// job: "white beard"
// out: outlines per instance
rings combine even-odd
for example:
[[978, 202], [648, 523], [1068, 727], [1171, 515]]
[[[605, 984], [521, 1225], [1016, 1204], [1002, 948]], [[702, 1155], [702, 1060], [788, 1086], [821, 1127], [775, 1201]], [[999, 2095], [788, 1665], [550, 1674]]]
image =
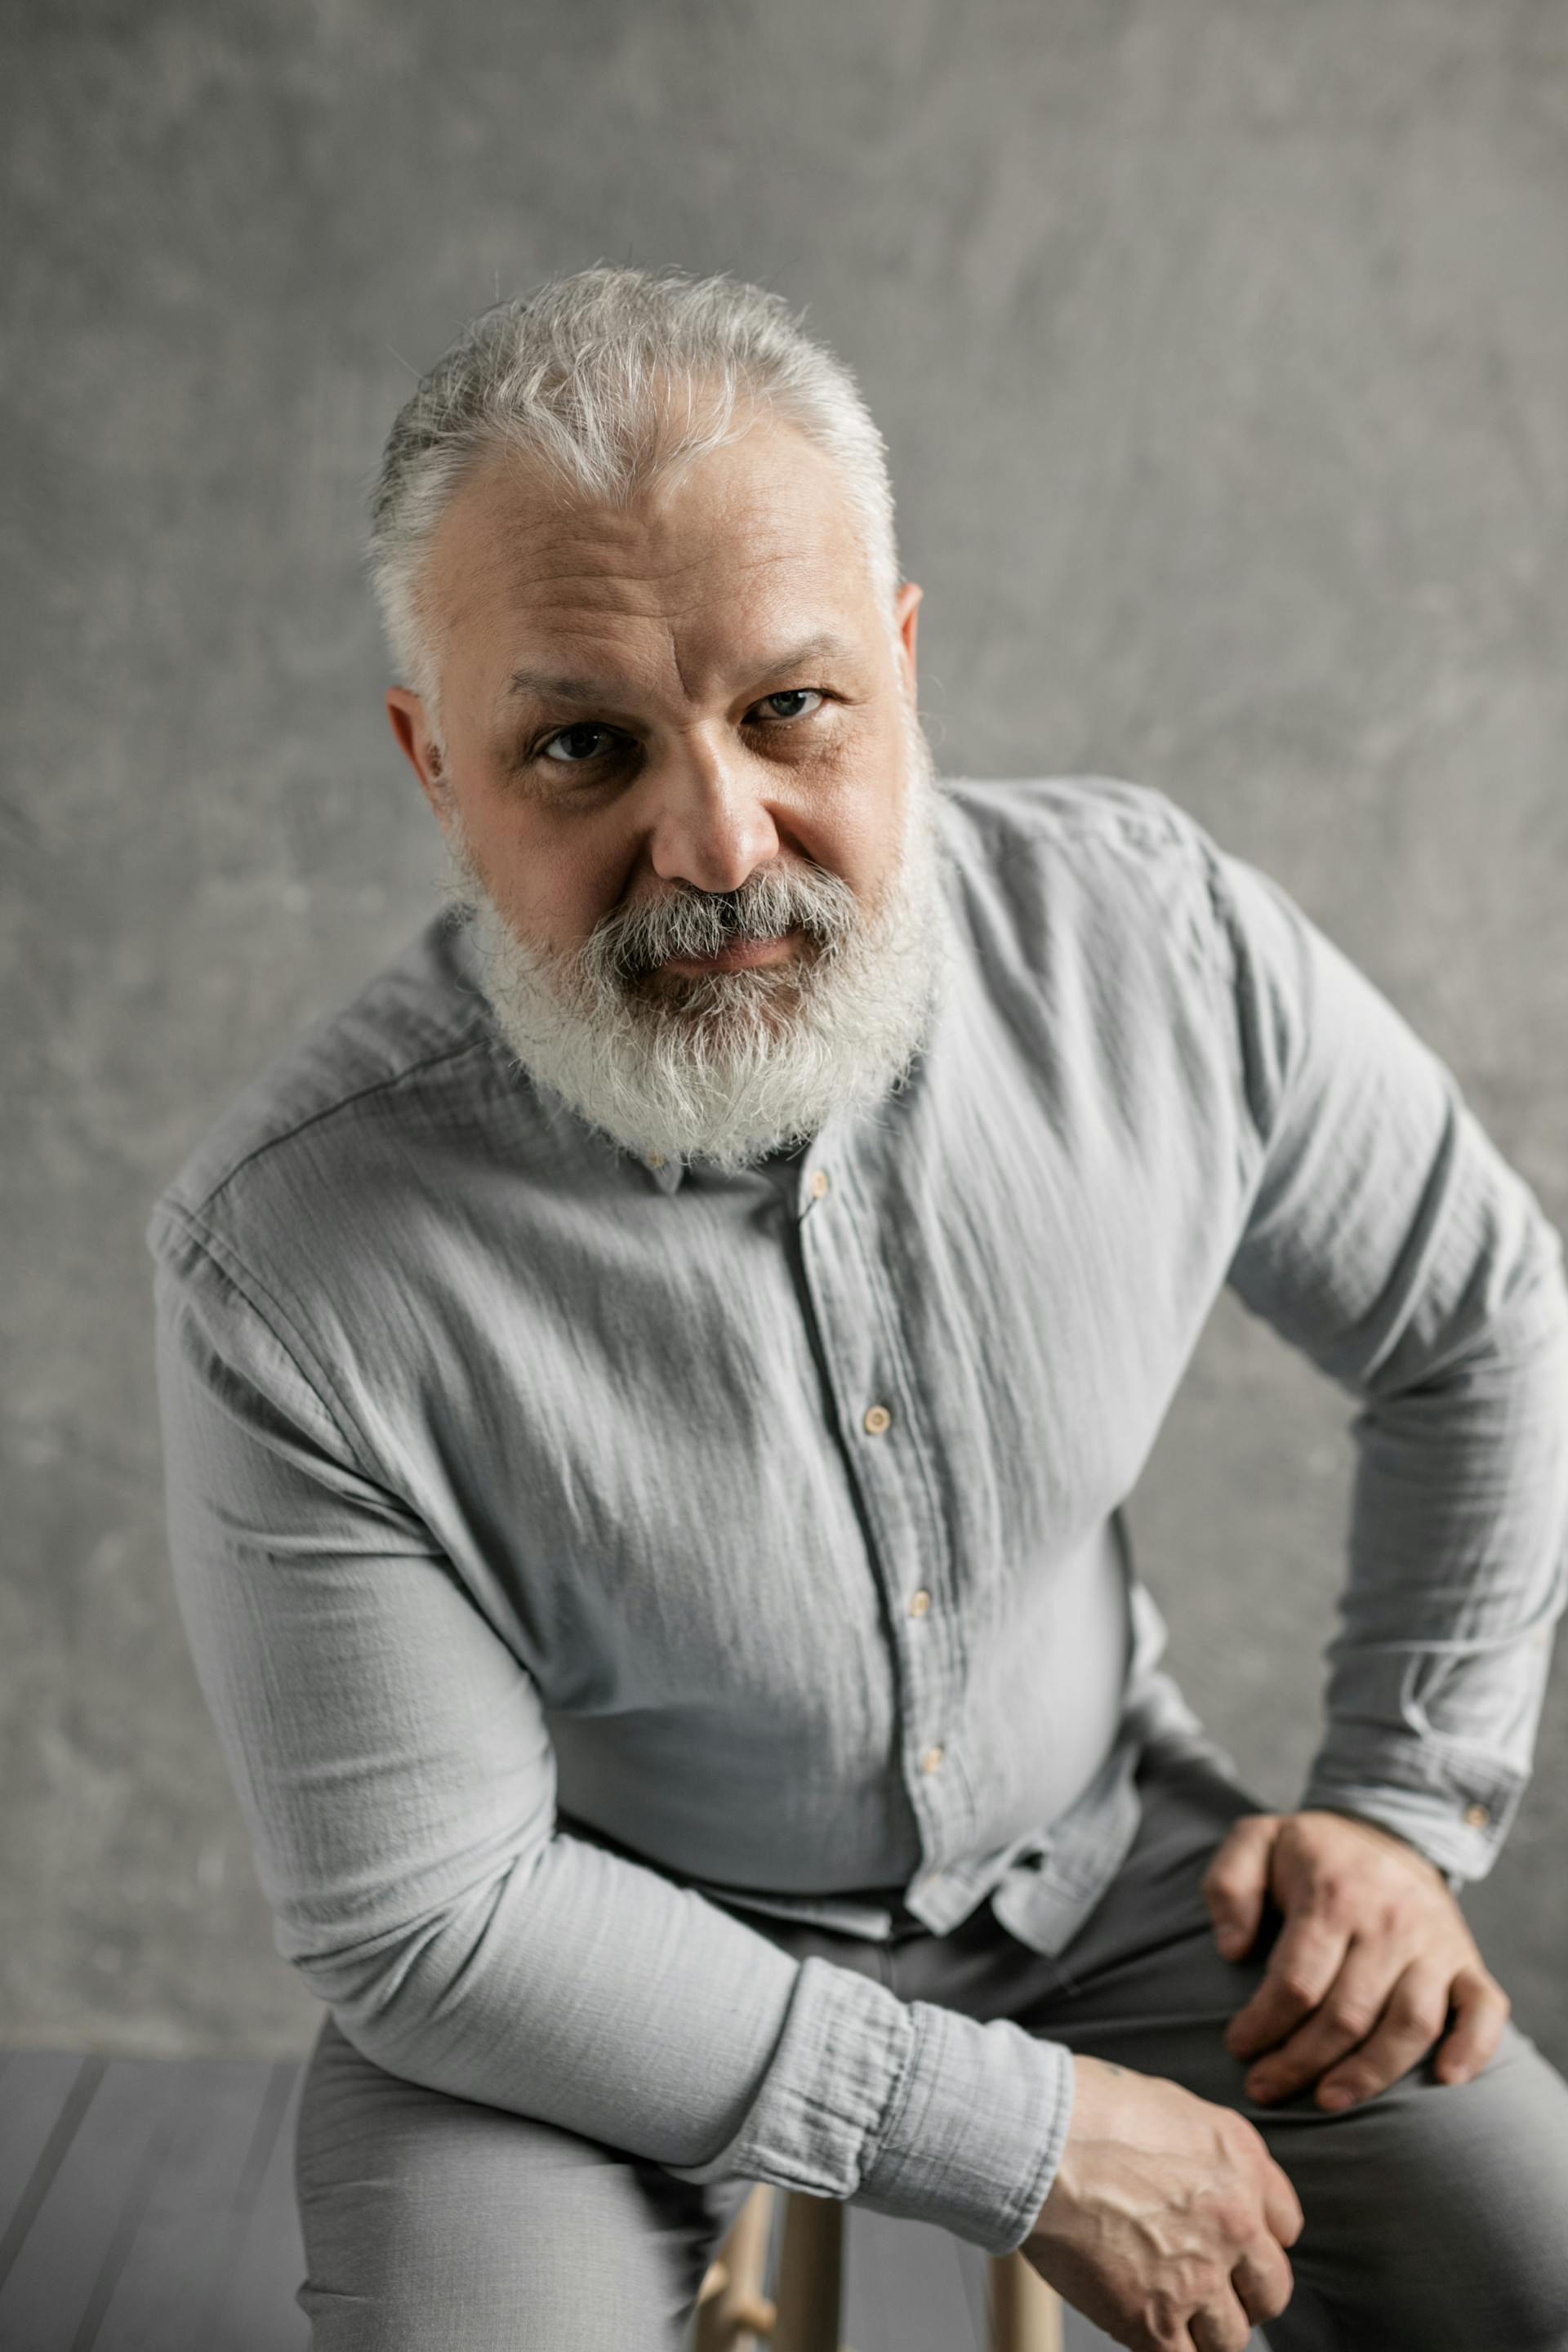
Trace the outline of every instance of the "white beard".
[[[877, 1104], [905, 1083], [945, 1001], [953, 950], [952, 918], [941, 886], [945, 856], [939, 831], [940, 785], [918, 715], [906, 710], [902, 847], [870, 913], [841, 878], [816, 866], [763, 868], [732, 895], [683, 888], [658, 901], [615, 910], [577, 950], [559, 957], [524, 943], [495, 905], [456, 824], [442, 895], [469, 914], [482, 983], [506, 1042], [533, 1081], [555, 1093], [571, 1110], [639, 1157], [706, 1160], [729, 1172], [808, 1140], [833, 1112]], [[698, 976], [658, 971], [667, 955], [710, 953], [737, 937], [770, 938], [797, 926], [804, 934], [786, 963]]]

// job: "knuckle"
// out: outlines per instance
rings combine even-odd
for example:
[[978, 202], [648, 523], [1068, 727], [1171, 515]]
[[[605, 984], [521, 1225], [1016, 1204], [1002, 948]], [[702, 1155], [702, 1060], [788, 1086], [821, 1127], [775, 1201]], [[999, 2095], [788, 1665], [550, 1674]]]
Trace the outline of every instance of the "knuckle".
[[1441, 2030], [1442, 2015], [1437, 2012], [1437, 2004], [1429, 1992], [1395, 1990], [1390, 2001], [1388, 2012], [1390, 2022], [1397, 2031], [1435, 2034]]
[[1258, 2167], [1271, 2165], [1273, 2160], [1260, 2130], [1247, 2117], [1234, 2110], [1226, 2110], [1219, 2127], [1222, 2148], [1226, 2157], [1240, 2169], [1249, 2174]]
[[1363, 1997], [1337, 1995], [1331, 1998], [1325, 2009], [1326, 2021], [1335, 2030], [1359, 2040], [1368, 2032], [1375, 2021], [1376, 2011]]
[[1468, 1995], [1500, 2011], [1505, 2015], [1510, 2011], [1512, 2005], [1510, 1998], [1501, 1984], [1484, 1966], [1476, 1966], [1456, 1972], [1449, 1991], [1451, 2002], [1460, 2006]]
[[1313, 1990], [1304, 1965], [1298, 1962], [1290, 1964], [1282, 1970], [1278, 1979], [1280, 1996], [1294, 2008], [1304, 2008], [1311, 2003]]
[[1149, 2294], [1142, 2318], [1143, 2336], [1152, 2352], [1176, 2352], [1182, 2347], [1186, 2331], [1184, 2298], [1181, 2305], [1172, 2294], [1163, 2289], [1155, 2289]]
[[1237, 2189], [1216, 2196], [1213, 2209], [1213, 2218], [1221, 2239], [1227, 2246], [1241, 2247], [1250, 2242], [1257, 2230], [1257, 2214], [1253, 2200]]

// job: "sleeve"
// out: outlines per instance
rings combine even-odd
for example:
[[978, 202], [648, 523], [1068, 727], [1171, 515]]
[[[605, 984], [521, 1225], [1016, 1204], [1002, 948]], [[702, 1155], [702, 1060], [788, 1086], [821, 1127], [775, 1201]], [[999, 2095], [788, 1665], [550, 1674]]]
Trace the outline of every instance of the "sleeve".
[[1205, 855], [1244, 1097], [1247, 1216], [1226, 1279], [1242, 1301], [1358, 1400], [1348, 1573], [1327, 1658], [1326, 1727], [1300, 1803], [1362, 1814], [1407, 1838], [1457, 1885], [1490, 1870], [1530, 1776], [1555, 1623], [1568, 1597], [1568, 1304], [1561, 1240], [1527, 1182], [1501, 1159], [1463, 1098], [1454, 1076], [1378, 991], [1269, 877], [1206, 842]]
[[245, 1822], [279, 1949], [362, 2053], [402, 2078], [545, 2121], [655, 2161], [694, 2183], [738, 2176], [931, 2221], [994, 2253], [1011, 2251], [1032, 2229], [1066, 2140], [1074, 2094], [1070, 2052], [1003, 2020], [982, 2023], [932, 2004], [902, 2001], [867, 1977], [814, 1956], [797, 1961], [761, 1932], [654, 1869], [556, 1829], [553, 1758], [537, 1688], [424, 1528], [370, 1466], [296, 1332], [225, 1244], [166, 1211], [154, 1215], [156, 1361], [172, 1565], [180, 1615]]

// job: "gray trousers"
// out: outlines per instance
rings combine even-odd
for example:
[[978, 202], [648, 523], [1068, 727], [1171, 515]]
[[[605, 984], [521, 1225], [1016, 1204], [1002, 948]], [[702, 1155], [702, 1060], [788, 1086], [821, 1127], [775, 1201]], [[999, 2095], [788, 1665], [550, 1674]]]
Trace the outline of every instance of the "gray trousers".
[[[1289, 2255], [1296, 2281], [1289, 2309], [1265, 2330], [1274, 2352], [1568, 2352], [1568, 2084], [1511, 2020], [1493, 2062], [1468, 2084], [1441, 2084], [1426, 2059], [1373, 2100], [1335, 2116], [1314, 2107], [1310, 2087], [1269, 2108], [1245, 2096], [1246, 2064], [1225, 2051], [1222, 2030], [1257, 1986], [1281, 1918], [1270, 1905], [1254, 1954], [1237, 1964], [1218, 1956], [1198, 1885], [1206, 1861], [1237, 1813], [1266, 1809], [1205, 1761], [1145, 1762], [1142, 1824], [1121, 1873], [1059, 1958], [1039, 1957], [1001, 1928], [986, 1905], [945, 1937], [915, 1927], [889, 1945], [742, 1914], [792, 1954], [818, 1955], [876, 1978], [903, 1999], [940, 2002], [984, 2021], [1002, 2016], [1090, 2054], [1119, 2060], [1247, 2114], [1296, 2187], [1306, 2224]], [[367, 2062], [326, 2016], [301, 2090], [296, 2179], [308, 2270], [296, 2298], [312, 2321], [312, 2352], [679, 2352], [703, 2272], [752, 2185], [741, 2179], [700, 2187], [677, 2180], [655, 2163], [536, 2121], [409, 2084]]]

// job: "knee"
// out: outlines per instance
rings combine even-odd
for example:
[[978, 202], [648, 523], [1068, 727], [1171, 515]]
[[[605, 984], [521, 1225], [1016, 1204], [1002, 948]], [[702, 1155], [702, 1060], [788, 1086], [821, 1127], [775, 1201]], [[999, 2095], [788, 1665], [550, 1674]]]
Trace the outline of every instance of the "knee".
[[1536, 2168], [1539, 2152], [1525, 2144], [1494, 2179], [1477, 2179], [1474, 2217], [1462, 2244], [1469, 2281], [1464, 2293], [1474, 2301], [1476, 2315], [1467, 2334], [1453, 2340], [1478, 2352], [1506, 2345], [1510, 2352], [1568, 2352], [1568, 2241], [1563, 2236], [1568, 2210], [1568, 2139], [1567, 2136], [1549, 2166], [1557, 2191], [1549, 2203], [1542, 2198]]
[[311, 2352], [426, 2352], [436, 2343], [458, 2352], [514, 2352], [519, 2344], [550, 2345], [553, 2352], [586, 2352], [616, 2342], [679, 2352], [721, 2220], [701, 2189], [672, 2179], [662, 2168], [532, 2119], [431, 2091], [374, 2068], [338, 2036], [321, 2044], [302, 2092], [294, 2176], [306, 2271], [295, 2299], [311, 2323]]
[[1438, 2343], [1456, 2352], [1568, 2352], [1568, 2244], [1562, 2223], [1568, 2208], [1568, 2086], [1526, 2036], [1510, 2025], [1491, 2064], [1466, 2084], [1444, 2085], [1424, 2069], [1361, 2111], [1358, 2131], [1341, 2137], [1340, 2119], [1290, 2151], [1309, 2219], [1300, 2244], [1301, 2272], [1321, 2294], [1345, 2341], [1374, 2341], [1387, 2352], [1427, 2352]]
[[1453, 2147], [1463, 2152], [1462, 2189], [1446, 2200], [1455, 2226], [1455, 2267], [1462, 2267], [1461, 2305], [1473, 2301], [1475, 2315], [1466, 2334], [1454, 2339], [1482, 2352], [1504, 2344], [1513, 2352], [1568, 2352], [1568, 2087], [1529, 2037], [1510, 2024], [1491, 2064], [1469, 2083], [1428, 2093], [1427, 2114], [1447, 2126], [1442, 2135], [1450, 2179], [1458, 2169]]

